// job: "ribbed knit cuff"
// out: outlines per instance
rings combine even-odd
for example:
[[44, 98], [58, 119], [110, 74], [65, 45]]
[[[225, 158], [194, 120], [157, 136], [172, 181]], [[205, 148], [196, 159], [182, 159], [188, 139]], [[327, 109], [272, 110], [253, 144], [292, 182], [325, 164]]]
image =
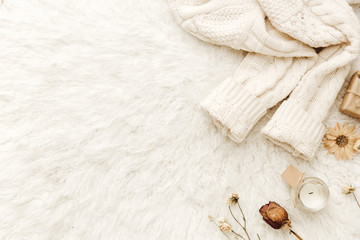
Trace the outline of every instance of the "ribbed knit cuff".
[[230, 76], [208, 96], [202, 103], [202, 107], [209, 112], [209, 113], [213, 118], [215, 125], [221, 130], [224, 135], [226, 135], [235, 142], [242, 142], [255, 124], [267, 111], [262, 102], [253, 94], [240, 84], [236, 83]]
[[299, 108], [296, 104], [285, 101], [281, 105], [268, 123], [262, 130], [263, 135], [276, 144], [282, 147], [293, 154], [295, 157], [299, 157], [306, 160], [310, 160], [313, 159], [325, 133], [325, 127], [321, 122], [313, 117], [303, 109]]

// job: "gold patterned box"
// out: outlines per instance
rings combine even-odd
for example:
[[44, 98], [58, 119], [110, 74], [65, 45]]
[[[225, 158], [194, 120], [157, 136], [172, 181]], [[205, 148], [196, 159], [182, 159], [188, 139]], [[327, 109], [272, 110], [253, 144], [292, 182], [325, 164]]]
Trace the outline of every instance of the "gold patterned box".
[[357, 71], [352, 77], [348, 88], [343, 101], [340, 107], [340, 111], [348, 115], [353, 117], [360, 118], [360, 71]]

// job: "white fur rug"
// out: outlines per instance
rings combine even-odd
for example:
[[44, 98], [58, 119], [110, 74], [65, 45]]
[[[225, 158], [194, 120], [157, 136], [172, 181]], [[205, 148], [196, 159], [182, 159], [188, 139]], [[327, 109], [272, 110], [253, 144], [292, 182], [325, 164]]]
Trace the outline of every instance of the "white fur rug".
[[[199, 102], [216, 86], [235, 70], [243, 58], [243, 53], [201, 42], [183, 31], [176, 25], [165, 0], [121, 0], [87, 1], [6, 0], [0, 7], [0, 167], [0, 239], [226, 239], [208, 219], [208, 215], [230, 217], [223, 199], [228, 193], [237, 192], [248, 220], [248, 227], [253, 240], [258, 232], [263, 240], [296, 239], [281, 230], [274, 230], [264, 223], [257, 209], [270, 200], [275, 200], [288, 210], [295, 230], [306, 240], [338, 239], [351, 240], [360, 239], [360, 211], [352, 197], [343, 195], [341, 191], [342, 184], [351, 183], [360, 187], [360, 155], [351, 161], [338, 161], [321, 147], [314, 162], [299, 161], [263, 138], [259, 131], [274, 110], [261, 120], [244, 143], [238, 145], [222, 136], [199, 106]], [[291, 163], [307, 173], [321, 178], [328, 183], [331, 193], [330, 205], [320, 213], [310, 214], [294, 208], [291, 202], [289, 188], [280, 177], [281, 172]], [[345, 87], [343, 88], [326, 125], [349, 122], [360, 127], [359, 121], [339, 113], [338, 109]], [[352, 69], [360, 69], [360, 60]]]

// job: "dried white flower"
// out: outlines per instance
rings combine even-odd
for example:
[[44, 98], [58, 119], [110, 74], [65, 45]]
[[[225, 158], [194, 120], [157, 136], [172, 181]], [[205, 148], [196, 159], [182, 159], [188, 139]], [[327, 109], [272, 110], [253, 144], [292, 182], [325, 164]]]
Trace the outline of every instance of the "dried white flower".
[[226, 199], [226, 201], [227, 205], [231, 206], [238, 203], [239, 198], [238, 194], [233, 193], [229, 195]]
[[360, 139], [358, 139], [355, 143], [353, 147], [353, 149], [357, 151], [358, 152], [360, 152]]
[[345, 185], [344, 187], [343, 185], [342, 192], [345, 194], [350, 194], [356, 190], [356, 188], [351, 185]]
[[221, 231], [228, 232], [232, 231], [231, 226], [229, 222], [226, 218], [222, 217], [222, 218], [217, 219], [218, 225]]

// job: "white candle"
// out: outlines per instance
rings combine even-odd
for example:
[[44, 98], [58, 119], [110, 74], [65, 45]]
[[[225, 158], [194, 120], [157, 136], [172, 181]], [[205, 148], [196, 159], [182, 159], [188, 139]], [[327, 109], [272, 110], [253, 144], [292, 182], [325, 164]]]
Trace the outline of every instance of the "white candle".
[[311, 177], [309, 178], [305, 178], [303, 183], [299, 186], [297, 197], [301, 204], [306, 209], [310, 211], [318, 211], [322, 209], [326, 206], [329, 196], [329, 191], [325, 183], [319, 179]]

